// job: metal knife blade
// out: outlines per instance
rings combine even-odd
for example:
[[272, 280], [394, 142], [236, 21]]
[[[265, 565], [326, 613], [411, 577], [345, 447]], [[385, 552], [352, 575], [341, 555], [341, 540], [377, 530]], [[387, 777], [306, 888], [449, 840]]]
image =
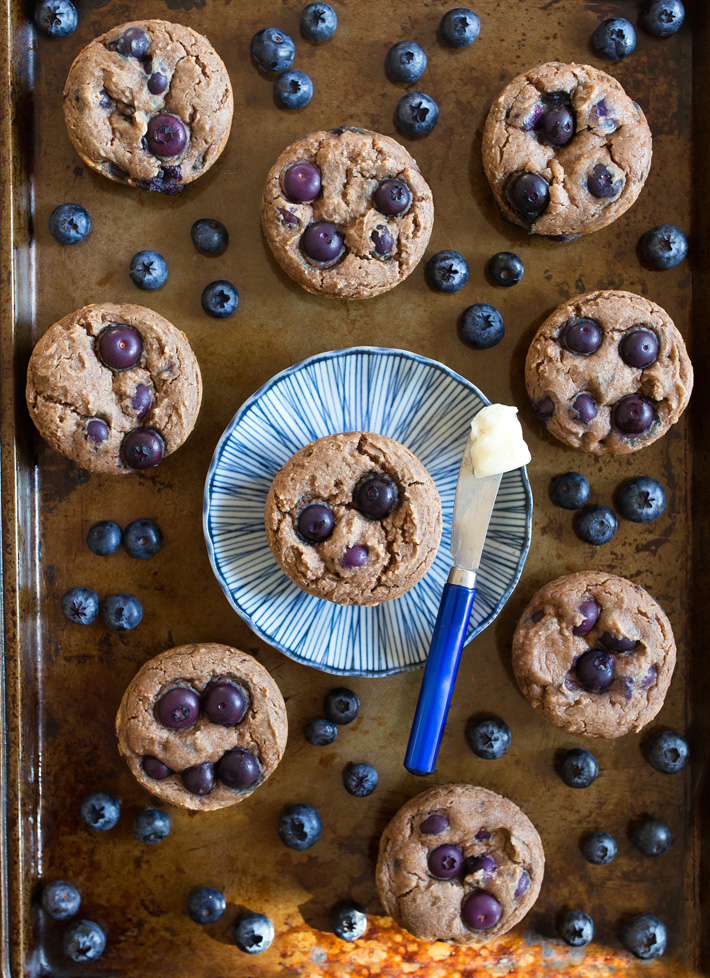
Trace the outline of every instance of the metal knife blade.
[[473, 572], [478, 570], [488, 527], [502, 476], [498, 474], [476, 479], [474, 474], [471, 453], [471, 437], [465, 447], [459, 473], [455, 498], [451, 538], [451, 550], [454, 560], [455, 566]]

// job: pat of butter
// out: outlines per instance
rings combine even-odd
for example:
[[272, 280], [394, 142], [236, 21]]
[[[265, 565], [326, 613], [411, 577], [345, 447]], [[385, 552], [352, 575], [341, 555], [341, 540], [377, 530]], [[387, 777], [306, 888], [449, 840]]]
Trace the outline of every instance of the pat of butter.
[[474, 473], [477, 478], [504, 473], [528, 464], [531, 460], [531, 455], [523, 436], [522, 428], [517, 416], [517, 407], [500, 404], [491, 404], [480, 411], [471, 423], [471, 455]]

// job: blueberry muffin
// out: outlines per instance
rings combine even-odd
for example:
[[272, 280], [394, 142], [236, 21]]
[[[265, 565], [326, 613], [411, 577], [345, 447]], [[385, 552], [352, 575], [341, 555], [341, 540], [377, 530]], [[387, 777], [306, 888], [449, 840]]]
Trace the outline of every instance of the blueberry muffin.
[[662, 307], [636, 294], [611, 289], [584, 294], [559, 306], [538, 330], [528, 351], [525, 371], [527, 391], [536, 414], [553, 436], [573, 447], [597, 454], [623, 454], [636, 451], [656, 441], [678, 420], [688, 404], [693, 384], [693, 371], [682, 336]]
[[643, 112], [614, 78], [596, 68], [586, 65], [552, 62], [532, 68], [509, 83], [491, 107], [483, 133], [483, 167], [503, 217], [533, 233], [564, 238], [584, 234], [603, 228], [624, 213], [638, 197], [650, 170], [652, 136]]
[[207, 171], [221, 154], [229, 135], [233, 111], [233, 94], [226, 68], [206, 37], [187, 27], [161, 20], [141, 20], [119, 25], [91, 42], [77, 56], [70, 69], [64, 90], [64, 112], [68, 132], [77, 152], [87, 165], [113, 180], [148, 190], [174, 194]]
[[102, 303], [83, 307], [51, 326], [34, 347], [28, 366], [26, 400], [32, 420], [47, 443], [82, 467], [96, 473], [123, 474], [152, 468], [183, 444], [194, 427], [201, 403], [202, 384], [199, 366], [185, 334], [152, 310], [138, 305]]
[[282, 269], [307, 291], [329, 297], [358, 299], [379, 295], [399, 284], [413, 271], [424, 253], [432, 231], [434, 213], [432, 193], [410, 153], [392, 138], [373, 132], [346, 127], [313, 133], [291, 144], [278, 159], [267, 177], [262, 203], [262, 226], [269, 246]]
[[442, 525], [441, 502], [433, 481], [421, 462], [409, 450], [391, 438], [372, 433], [352, 432], [323, 437], [299, 450], [276, 475], [267, 498], [265, 516], [267, 539], [276, 559], [288, 576], [308, 593], [340, 604], [375, 605], [403, 595], [423, 577], [436, 556]]
[[568, 732], [582, 736], [612, 739], [642, 728], [660, 711], [670, 684], [676, 660], [676, 647], [670, 622], [658, 603], [639, 585], [615, 575], [589, 571], [565, 576], [548, 583], [534, 596], [521, 617], [513, 639], [512, 662], [517, 683], [528, 700], [551, 723]]
[[270, 674], [254, 658], [238, 650], [220, 644], [196, 644], [172, 648], [144, 664], [125, 691], [115, 721], [120, 750], [138, 782], [162, 800], [181, 807], [196, 810], [214, 810], [240, 803], [268, 778], [280, 761], [287, 741], [287, 716], [282, 694]]
[[479, 945], [500, 937], [522, 919], [537, 899], [544, 872], [544, 853], [540, 836], [531, 821], [513, 802], [489, 790], [463, 783], [433, 787], [406, 803], [391, 820], [381, 837], [376, 873], [377, 888], [386, 913], [416, 937], [428, 941], [444, 941], [461, 945]]

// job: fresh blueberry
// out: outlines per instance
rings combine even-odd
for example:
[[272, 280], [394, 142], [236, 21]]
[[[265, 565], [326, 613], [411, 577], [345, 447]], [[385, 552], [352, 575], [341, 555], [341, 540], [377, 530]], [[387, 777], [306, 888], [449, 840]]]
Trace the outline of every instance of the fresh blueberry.
[[128, 631], [140, 624], [143, 614], [142, 604], [133, 596], [127, 593], [111, 594], [104, 602], [102, 613], [105, 624], [114, 631]]
[[609, 833], [602, 831], [595, 831], [586, 836], [582, 844], [582, 853], [585, 859], [593, 865], [605, 865], [611, 862], [617, 854], [617, 846], [615, 840]]
[[319, 169], [316, 165], [304, 162], [294, 164], [287, 169], [283, 178], [284, 192], [289, 201], [296, 203], [311, 202], [317, 198], [321, 191], [321, 174]]
[[634, 368], [644, 369], [656, 362], [658, 356], [659, 344], [655, 333], [645, 329], [634, 329], [624, 335], [619, 344], [619, 354], [624, 363]]
[[226, 908], [226, 901], [224, 895], [219, 891], [210, 887], [201, 887], [190, 894], [187, 906], [187, 911], [191, 920], [199, 924], [213, 924], [221, 918]]
[[290, 848], [301, 851], [310, 848], [317, 842], [321, 835], [322, 827], [321, 819], [316, 809], [309, 805], [301, 804], [285, 806], [280, 816], [278, 824], [278, 834], [284, 844]]
[[561, 340], [566, 349], [575, 354], [586, 356], [595, 352], [601, 344], [603, 336], [602, 330], [596, 322], [590, 319], [584, 318], [570, 321], [564, 326], [561, 335]]
[[572, 406], [572, 416], [581, 424], [589, 424], [598, 415], [598, 406], [592, 397], [587, 392], [581, 392], [575, 399]]
[[600, 23], [594, 32], [592, 39], [592, 44], [598, 56], [613, 61], [621, 61], [634, 51], [636, 40], [636, 36], [632, 24], [626, 19], [619, 17], [605, 19]]
[[411, 202], [411, 192], [407, 184], [398, 179], [391, 178], [383, 181], [379, 184], [374, 194], [374, 204], [380, 212], [387, 215], [399, 215], [407, 210]]
[[49, 230], [58, 242], [68, 245], [77, 244], [85, 239], [91, 228], [91, 221], [89, 213], [80, 205], [73, 203], [67, 203], [57, 206], [52, 212], [49, 219]]
[[157, 758], [151, 755], [145, 755], [142, 759], [142, 768], [147, 777], [159, 781], [164, 780], [174, 772], [171, 769]]
[[589, 649], [580, 656], [576, 663], [576, 678], [583, 688], [590, 692], [601, 692], [610, 686], [614, 677], [614, 656], [602, 649]]
[[244, 790], [253, 786], [258, 781], [260, 774], [260, 767], [257, 758], [248, 750], [236, 747], [226, 752], [217, 763], [216, 770], [218, 778], [227, 786], [236, 790]]
[[662, 731], [651, 736], [645, 746], [645, 755], [647, 760], [656, 771], [670, 774], [677, 773], [685, 767], [689, 753], [688, 743], [681, 735], [672, 731]]
[[327, 692], [324, 701], [324, 712], [327, 719], [338, 725], [346, 725], [354, 721], [359, 714], [360, 706], [359, 697], [351, 690], [343, 687], [339, 687]]
[[105, 935], [101, 927], [93, 921], [87, 920], [79, 920], [69, 925], [63, 933], [63, 948], [64, 954], [76, 963], [86, 963], [95, 961], [101, 957], [106, 945]]
[[324, 504], [314, 503], [307, 506], [299, 513], [296, 523], [298, 533], [302, 538], [311, 543], [319, 543], [325, 540], [331, 535], [334, 525], [334, 516], [329, 507]]
[[150, 93], [154, 95], [160, 95], [164, 93], [168, 86], [168, 79], [162, 72], [154, 72], [149, 76], [147, 83], [147, 87]]
[[621, 941], [626, 950], [642, 959], [651, 959], [661, 956], [665, 952], [667, 943], [667, 930], [664, 924], [656, 917], [650, 914], [640, 914], [631, 918], [624, 927], [621, 936]]
[[394, 239], [386, 226], [382, 225], [378, 225], [372, 232], [370, 237], [377, 255], [382, 256], [387, 256], [391, 254], [394, 249]]
[[40, 0], [36, 4], [34, 11], [34, 23], [40, 31], [49, 37], [58, 38], [66, 37], [74, 32], [78, 25], [78, 15], [74, 4], [68, 0]]
[[59, 920], [67, 919], [73, 916], [78, 912], [81, 902], [81, 897], [77, 888], [69, 882], [59, 880], [48, 883], [43, 887], [41, 898], [41, 905], [43, 910], [54, 919]]
[[602, 545], [610, 541], [616, 533], [618, 524], [613, 511], [608, 507], [600, 505], [588, 505], [576, 514], [574, 524], [576, 533], [583, 541], [596, 546]]
[[106, 556], [111, 555], [116, 552], [121, 542], [121, 529], [115, 522], [109, 521], [99, 521], [91, 526], [87, 534], [86, 541], [88, 547], [92, 553], [101, 556]]
[[387, 73], [392, 80], [396, 82], [410, 83], [416, 81], [423, 73], [426, 68], [427, 60], [425, 51], [415, 41], [400, 41], [392, 46], [386, 55], [385, 66]]
[[631, 838], [636, 847], [646, 856], [656, 856], [664, 853], [669, 849], [672, 842], [671, 834], [667, 825], [658, 819], [646, 818], [637, 822], [633, 827]]
[[574, 636], [583, 636], [589, 633], [596, 623], [600, 613], [599, 605], [592, 599], [587, 599], [579, 605], [578, 610], [582, 617], [582, 622], [573, 627], [572, 631]]
[[202, 696], [202, 707], [207, 718], [213, 723], [227, 727], [235, 726], [243, 720], [249, 705], [247, 697], [242, 689], [234, 683], [227, 680], [218, 680], [208, 685]]
[[502, 906], [492, 895], [483, 890], [473, 890], [464, 900], [462, 907], [462, 918], [467, 927], [474, 930], [487, 930], [493, 927], [499, 922], [502, 912]]
[[336, 261], [344, 251], [344, 239], [342, 234], [335, 225], [325, 222], [316, 222], [307, 227], [302, 236], [301, 247], [306, 256], [316, 262], [324, 264], [330, 264]]
[[443, 844], [430, 851], [428, 855], [427, 862], [430, 873], [435, 877], [439, 879], [449, 879], [457, 875], [463, 863], [463, 855], [461, 849], [457, 846], [449, 844]]
[[142, 470], [155, 467], [163, 458], [165, 451], [165, 446], [162, 438], [154, 429], [146, 428], [138, 428], [131, 431], [124, 437], [121, 448], [121, 453], [125, 462], [133, 469]]
[[204, 311], [209, 315], [215, 318], [227, 318], [233, 315], [239, 305], [239, 293], [233, 284], [225, 280], [216, 280], [205, 287], [201, 295], [201, 304]]
[[420, 832], [430, 835], [438, 835], [448, 829], [450, 824], [447, 818], [438, 811], [429, 815], [420, 823], [419, 828]]
[[389, 515], [398, 503], [398, 492], [397, 487], [391, 478], [383, 475], [372, 475], [367, 477], [357, 485], [353, 495], [353, 501], [359, 512], [371, 519], [382, 519]]
[[228, 230], [222, 222], [212, 219], [201, 219], [194, 222], [191, 228], [191, 239], [196, 248], [204, 254], [217, 255], [223, 254], [228, 246], [229, 238]]
[[561, 778], [566, 785], [573, 788], [587, 788], [598, 778], [598, 764], [593, 754], [585, 749], [575, 748], [566, 752], [559, 763], [558, 772]]
[[439, 31], [442, 41], [448, 45], [457, 48], [467, 47], [475, 41], [480, 31], [480, 19], [472, 10], [465, 8], [455, 8], [445, 13], [439, 25]]
[[588, 178], [587, 185], [590, 194], [597, 199], [613, 198], [619, 194], [624, 182], [620, 179], [614, 181], [611, 171], [603, 164], [596, 164]]
[[156, 523], [149, 519], [139, 519], [130, 523], [124, 530], [122, 536], [122, 543], [124, 548], [131, 557], [138, 559], [147, 559], [158, 553], [162, 546], [163, 542], [162, 532]]
[[233, 936], [235, 944], [240, 951], [250, 954], [257, 954], [269, 949], [274, 939], [274, 925], [266, 915], [254, 912], [247, 912], [236, 921], [233, 928]]
[[588, 480], [578, 472], [569, 472], [555, 478], [552, 487], [553, 502], [564, 509], [575, 510], [581, 509], [588, 503], [590, 494], [590, 486]]
[[204, 796], [210, 793], [214, 788], [216, 784], [215, 766], [209, 762], [203, 762], [203, 763], [191, 766], [182, 771], [181, 776], [183, 785], [187, 791], [196, 796]]
[[307, 5], [300, 14], [300, 28], [302, 36], [309, 40], [320, 42], [328, 39], [333, 35], [337, 27], [337, 14], [329, 4], [322, 2], [314, 2]]
[[76, 587], [66, 591], [61, 600], [62, 613], [70, 620], [75, 623], [85, 625], [89, 624], [95, 620], [98, 614], [99, 602], [97, 594], [91, 589], [80, 587]]
[[662, 224], [652, 228], [644, 234], [641, 240], [641, 248], [644, 259], [653, 267], [659, 269], [667, 269], [677, 266], [685, 259], [688, 249], [688, 241], [686, 236], [680, 228], [671, 224]]
[[283, 71], [291, 67], [295, 56], [295, 47], [291, 38], [283, 32], [274, 28], [267, 28], [256, 33], [252, 38], [250, 44], [250, 53], [260, 71], [265, 72], [273, 71], [278, 72]]
[[161, 842], [168, 836], [171, 826], [171, 817], [166, 811], [149, 807], [139, 813], [133, 821], [132, 830], [134, 837], [140, 842], [148, 844], [155, 844]]
[[343, 784], [347, 791], [352, 795], [358, 797], [366, 797], [375, 791], [378, 783], [378, 774], [374, 767], [366, 763], [351, 763], [343, 770]]
[[469, 721], [466, 728], [466, 738], [469, 746], [473, 753], [484, 759], [497, 759], [503, 756], [510, 747], [511, 737], [511, 731], [507, 724], [500, 718], [492, 716]]
[[428, 260], [426, 268], [426, 277], [429, 284], [432, 288], [445, 293], [455, 293], [465, 286], [469, 276], [469, 267], [465, 259], [457, 252], [450, 250], [446, 250], [437, 253]]
[[524, 273], [524, 266], [519, 257], [513, 253], [507, 252], [501, 252], [492, 256], [488, 262], [486, 268], [488, 275], [494, 284], [503, 287], [510, 287], [520, 282]]
[[290, 69], [278, 75], [274, 82], [273, 91], [274, 100], [278, 106], [287, 109], [299, 109], [308, 105], [313, 96], [313, 82], [307, 74], [299, 70]]
[[642, 16], [642, 24], [648, 32], [659, 37], [668, 37], [678, 31], [685, 19], [685, 12], [683, 3], [679, 0], [650, 0], [643, 9]]
[[97, 831], [106, 831], [112, 829], [119, 820], [121, 802], [106, 792], [96, 791], [86, 796], [82, 802], [80, 811], [82, 820], [87, 827]]
[[316, 746], [324, 746], [333, 743], [337, 737], [337, 726], [330, 721], [323, 718], [317, 718], [309, 722], [305, 727], [304, 734], [308, 742]]
[[655, 411], [652, 402], [645, 396], [638, 394], [631, 394], [620, 399], [614, 406], [612, 413], [612, 422], [621, 434], [632, 436], [642, 434], [650, 428], [655, 419]]
[[416, 91], [405, 94], [398, 102], [395, 111], [395, 125], [404, 133], [412, 137], [424, 136], [433, 130], [437, 123], [439, 115], [439, 109], [437, 103], [427, 94]]
[[554, 104], [547, 107], [542, 114], [536, 127], [541, 138], [550, 145], [559, 147], [569, 144], [575, 133], [575, 117], [570, 107], [564, 104]]
[[360, 905], [352, 902], [343, 902], [335, 907], [331, 913], [331, 922], [335, 935], [344, 941], [353, 941], [362, 937], [367, 929], [368, 924], [366, 912]]
[[502, 340], [505, 330], [503, 318], [500, 312], [490, 304], [484, 303], [475, 303], [465, 309], [459, 320], [459, 336], [465, 344], [475, 349], [487, 349], [494, 346]]
[[369, 552], [367, 548], [362, 545], [356, 544], [351, 547], [346, 548], [341, 557], [341, 566], [346, 569], [350, 569], [359, 568], [365, 566], [367, 562]]
[[130, 57], [140, 60], [146, 55], [150, 44], [150, 40], [146, 32], [139, 27], [134, 26], [128, 28], [121, 34], [116, 42], [116, 49], [118, 53], [125, 57]]
[[147, 126], [146, 141], [147, 148], [152, 154], [160, 159], [172, 159], [179, 156], [184, 150], [187, 144], [188, 138], [187, 132], [184, 124], [177, 116], [166, 113], [162, 113], [150, 119]]
[[664, 512], [666, 505], [666, 495], [663, 486], [653, 478], [645, 476], [639, 476], [626, 481], [619, 490], [617, 500], [620, 511], [623, 517], [634, 522], [645, 523], [655, 520]]
[[538, 174], [528, 171], [524, 171], [514, 176], [510, 182], [507, 190], [508, 198], [512, 207], [525, 222], [532, 223], [542, 214], [549, 204], [549, 186], [546, 180]]
[[569, 945], [575, 947], [581, 947], [590, 943], [594, 936], [594, 926], [592, 918], [585, 912], [578, 910], [570, 910], [562, 915], [558, 924], [558, 930], [561, 938]]
[[151, 291], [161, 288], [168, 279], [168, 266], [161, 254], [151, 250], [144, 250], [134, 255], [130, 263], [129, 274], [134, 285], [143, 290]]

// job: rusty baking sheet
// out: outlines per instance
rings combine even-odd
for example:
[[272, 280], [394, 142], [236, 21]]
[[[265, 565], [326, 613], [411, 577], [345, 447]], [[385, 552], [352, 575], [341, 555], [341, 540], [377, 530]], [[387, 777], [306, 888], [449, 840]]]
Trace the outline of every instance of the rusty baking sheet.
[[[317, 47], [298, 36], [301, 0], [85, 0], [77, 33], [63, 40], [36, 38], [21, 3], [6, 0], [0, 109], [2, 184], [2, 455], [4, 640], [2, 762], [2, 975], [24, 977], [77, 975], [60, 954], [61, 928], [36, 910], [40, 881], [62, 877], [82, 887], [83, 913], [107, 928], [107, 951], [84, 975], [340, 976], [627, 975], [638, 970], [619, 945], [619, 927], [628, 913], [652, 910], [669, 924], [668, 958], [640, 971], [647, 975], [710, 971], [706, 760], [709, 741], [708, 696], [708, 426], [704, 423], [707, 352], [708, 237], [709, 17], [706, 3], [688, 4], [688, 22], [678, 35], [662, 42], [639, 31], [636, 51], [624, 64], [601, 64], [587, 46], [596, 23], [615, 12], [636, 20], [636, 3], [569, 0], [474, 0], [483, 31], [472, 48], [453, 52], [436, 40], [436, 25], [453, 0], [334, 0], [340, 23], [334, 39]], [[210, 569], [201, 531], [202, 486], [214, 445], [240, 403], [276, 372], [314, 353], [356, 344], [403, 347], [452, 365], [494, 400], [518, 403], [534, 460], [529, 470], [535, 498], [533, 544], [520, 584], [498, 619], [466, 650], [436, 776], [416, 780], [401, 764], [421, 674], [351, 681], [363, 704], [360, 718], [330, 748], [311, 748], [301, 734], [334, 681], [267, 648], [229, 608]], [[347, 123], [394, 134], [393, 109], [403, 89], [385, 79], [384, 56], [391, 43], [409, 37], [425, 46], [430, 63], [418, 86], [440, 103], [440, 123], [429, 137], [415, 141], [402, 137], [434, 190], [437, 215], [429, 253], [452, 247], [467, 256], [472, 273], [464, 292], [450, 297], [428, 291], [421, 267], [394, 292], [360, 303], [328, 301], [307, 294], [281, 273], [261, 238], [259, 215], [262, 181], [281, 149], [305, 132]], [[545, 724], [516, 691], [508, 653], [516, 618], [535, 589], [554, 575], [594, 567], [622, 574], [646, 586], [670, 614], [680, 659], [658, 726], [689, 731], [694, 760], [681, 776], [654, 773], [641, 756], [641, 735], [593, 745], [603, 774], [590, 790], [568, 790], [553, 771], [556, 752], [582, 743]], [[171, 645], [201, 640], [225, 642], [254, 653], [270, 669], [286, 696], [291, 732], [284, 762], [268, 783], [243, 805], [211, 815], [174, 811], [172, 835], [158, 847], [141, 847], [130, 834], [132, 816], [150, 801], [117, 754], [112, 722], [124, 688], [142, 662]], [[51, 323], [87, 301], [144, 301], [186, 331], [202, 366], [206, 398], [190, 441], [150, 476], [91, 477], [42, 445], [23, 403], [23, 375], [32, 344]], [[487, 107], [506, 81], [532, 64], [551, 59], [589, 61], [612, 72], [646, 111], [654, 136], [654, 162], [646, 188], [628, 214], [601, 232], [564, 245], [530, 238], [500, 221], [482, 173], [479, 142]], [[82, 45], [111, 26], [139, 16], [179, 20], [208, 35], [225, 61], [234, 83], [236, 110], [231, 139], [215, 168], [175, 199], [131, 191], [88, 171], [76, 157], [64, 129], [60, 93], [71, 61]], [[687, 417], [659, 442], [629, 457], [599, 460], [567, 449], [546, 435], [524, 403], [523, 357], [536, 327], [563, 298], [597, 287], [625, 287], [661, 302], [690, 341], [699, 386]], [[373, 871], [378, 835], [397, 807], [429, 784], [458, 779], [483, 784], [519, 802], [541, 831], [549, 863], [539, 903], [513, 935], [480, 951], [419, 943], [380, 916]], [[668, 511], [651, 526], [622, 523], [614, 541], [596, 551], [574, 538], [570, 515], [553, 507], [548, 495], [551, 476], [573, 467], [591, 478], [595, 502], [609, 502], [621, 481], [634, 474], [657, 475], [669, 491]], [[253, 32], [278, 25], [297, 40], [297, 66], [313, 77], [316, 95], [304, 111], [280, 112], [247, 54]], [[139, 628], [124, 634], [71, 626], [61, 615], [60, 596], [74, 585], [138, 594], [146, 612]], [[138, 516], [158, 519], [167, 541], [159, 556], [139, 563], [122, 554], [99, 560], [83, 544], [90, 523], [108, 517], [123, 525]], [[692, 231], [691, 259], [672, 271], [653, 273], [640, 265], [636, 244], [645, 229], [664, 220]], [[498, 347], [478, 354], [458, 342], [455, 325], [462, 308], [475, 301], [492, 301], [504, 312], [508, 334]], [[296, 801], [315, 803], [323, 815], [324, 836], [314, 849], [296, 854], [279, 843], [275, 821], [283, 804]], [[465, 746], [464, 721], [484, 708], [503, 716], [514, 730], [511, 750], [498, 762], [479, 761]], [[278, 935], [270, 951], [247, 959], [231, 942], [231, 926], [242, 905], [271, 915]], [[645, 811], [667, 819], [675, 840], [669, 853], [652, 862], [635, 854], [626, 834], [630, 820]], [[94, 228], [84, 244], [63, 249], [48, 234], [48, 215], [62, 201], [78, 201], [90, 211]], [[78, 818], [81, 797], [100, 787], [123, 799], [122, 819], [111, 833], [91, 835]], [[556, 913], [571, 905], [589, 910], [597, 924], [597, 942], [580, 954], [553, 940]], [[142, 248], [156, 248], [168, 259], [170, 279], [156, 294], [138, 294], [127, 276], [129, 259]], [[329, 907], [352, 896], [372, 914], [366, 938], [349, 947], [329, 931]], [[203, 315], [198, 298], [205, 283], [223, 276], [236, 282], [242, 298], [235, 318], [220, 323]], [[223, 888], [230, 906], [220, 923], [201, 929], [184, 914], [187, 895], [199, 884]], [[198, 217], [220, 217], [230, 229], [231, 245], [219, 259], [202, 256], [191, 247], [189, 228]], [[499, 250], [514, 250], [526, 264], [523, 283], [504, 292], [485, 282], [484, 261]], [[619, 840], [619, 857], [602, 870], [585, 864], [577, 846], [584, 831], [603, 826]], [[369, 799], [352, 799], [341, 786], [341, 770], [349, 760], [373, 762], [381, 784]]]

